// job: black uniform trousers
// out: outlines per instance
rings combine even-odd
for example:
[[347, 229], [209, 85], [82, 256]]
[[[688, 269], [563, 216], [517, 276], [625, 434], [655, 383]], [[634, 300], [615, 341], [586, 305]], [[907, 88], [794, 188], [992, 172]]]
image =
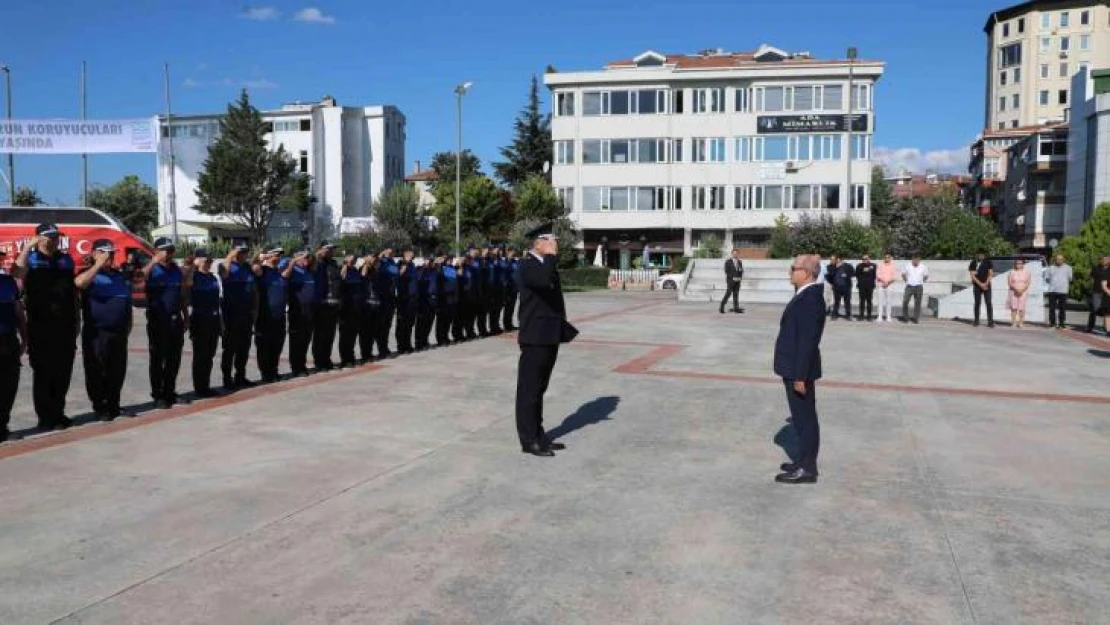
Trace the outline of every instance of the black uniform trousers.
[[154, 400], [176, 401], [176, 380], [179, 371], [184, 341], [184, 325], [180, 317], [154, 317], [148, 312], [147, 328], [149, 357], [149, 375], [151, 387], [151, 395]]
[[466, 339], [466, 326], [465, 322], [466, 312], [466, 302], [465, 295], [460, 294], [457, 302], [454, 308], [454, 313], [452, 317], [452, 323], [450, 331], [451, 339], [456, 342], [462, 341]]
[[478, 336], [483, 338], [489, 336], [488, 322], [489, 298], [490, 290], [481, 290], [475, 297], [473, 301], [473, 313]]
[[398, 352], [407, 353], [412, 351], [414, 346], [413, 341], [414, 329], [417, 322], [417, 317], [410, 303], [405, 300], [399, 300], [396, 317], [395, 340]]
[[430, 338], [432, 330], [434, 326], [436, 315], [434, 309], [430, 308], [425, 309], [422, 305], [422, 309], [418, 314], [416, 318], [415, 333], [415, 346], [417, 350], [427, 349], [430, 345]]
[[339, 320], [339, 353], [341, 365], [352, 365], [356, 363], [355, 354], [355, 345], [361, 331], [363, 315], [361, 306], [345, 305], [340, 309]]
[[985, 304], [988, 324], [993, 324], [993, 307], [991, 293], [991, 289], [982, 289], [976, 285], [973, 285], [974, 307], [974, 321], [977, 325], [980, 321], [980, 308], [981, 304], [985, 299]]
[[499, 334], [502, 332], [501, 323], [501, 316], [504, 303], [504, 289], [500, 287], [490, 289], [488, 300], [489, 332], [493, 334]]
[[379, 357], [386, 357], [392, 354], [389, 348], [389, 333], [394, 321], [394, 316], [396, 312], [396, 303], [391, 301], [386, 301], [381, 304], [376, 316], [376, 328], [375, 333]]
[[15, 333], [0, 335], [0, 433], [7, 433], [11, 414], [18, 388], [21, 366], [19, 349], [20, 345], [19, 340]]
[[333, 367], [333, 363], [331, 359], [333, 347], [335, 342], [339, 312], [339, 306], [335, 304], [318, 303], [315, 310], [315, 323], [314, 336], [312, 340], [312, 350], [314, 363], [317, 369], [329, 369]]
[[242, 380], [246, 378], [246, 367], [249, 357], [251, 338], [254, 332], [252, 318], [245, 312], [230, 314], [224, 311], [223, 326], [221, 369], [225, 382], [232, 382], [236, 380]]
[[801, 468], [812, 473], [817, 474], [817, 461], [820, 444], [820, 430], [815, 401], [815, 385], [813, 380], [807, 380], [805, 384], [806, 391], [804, 396], [799, 396], [793, 389], [793, 380], [783, 379], [793, 427], [796, 433], [798, 441], [798, 456], [792, 460]]
[[544, 436], [543, 424], [543, 397], [548, 387], [551, 375], [558, 356], [559, 345], [531, 345], [521, 344], [515, 406], [518, 435], [522, 447], [541, 442]]
[[463, 295], [460, 302], [460, 312], [463, 337], [469, 340], [475, 339], [478, 335], [476, 329], [477, 317], [476, 313], [478, 304], [477, 296], [474, 292], [470, 292]]
[[128, 355], [127, 347], [129, 331], [125, 328], [98, 328], [87, 323], [82, 333], [82, 347], [86, 389], [91, 402], [96, 413], [118, 416], [120, 412], [120, 397], [125, 378]]
[[873, 314], [873, 303], [874, 287], [859, 287], [859, 295], [860, 299], [859, 304], [859, 313], [861, 318], [871, 319]]
[[360, 354], [363, 361], [369, 360], [373, 357], [373, 353], [377, 335], [378, 317], [380, 313], [380, 305], [368, 305], [363, 307], [361, 313], [360, 324], [358, 339], [360, 350]]
[[[257, 365], [263, 382], [276, 382], [279, 378], [279, 368], [280, 358], [285, 345], [286, 327], [286, 317], [282, 315], [275, 316], [265, 315], [260, 315], [257, 324], [257, 333], [255, 337]], [[304, 370], [306, 355], [303, 349], [300, 360], [302, 372]]]
[[214, 364], [214, 360], [220, 337], [221, 324], [218, 316], [203, 315], [190, 317], [190, 335], [192, 343], [192, 376], [194, 392], [206, 392], [211, 390], [211, 375]]
[[1050, 327], [1066, 325], [1066, 306], [1068, 294], [1064, 293], [1048, 293], [1049, 321]]
[[843, 302], [846, 317], [851, 318], [851, 287], [845, 289], [834, 287], [834, 305], [832, 311], [832, 316], [836, 319], [839, 315], [840, 303]]
[[435, 329], [436, 341], [438, 345], [446, 345], [452, 340], [452, 332], [457, 314], [457, 302], [443, 302], [438, 307], [436, 313], [436, 324]]
[[307, 373], [307, 358], [309, 347], [312, 343], [315, 326], [313, 315], [300, 310], [300, 304], [294, 304], [290, 307], [289, 324], [289, 357], [291, 369], [295, 375]]
[[720, 303], [719, 309], [722, 313], [728, 300], [731, 297], [733, 301], [733, 310], [739, 310], [738, 295], [741, 284], [739, 281], [730, 280], [727, 285], [724, 296]]
[[28, 318], [28, 347], [29, 363], [33, 371], [33, 400], [40, 427], [52, 426], [65, 415], [65, 399], [69, 391], [76, 354], [77, 337], [75, 320], [47, 321], [35, 321]]
[[516, 289], [510, 288], [505, 291], [503, 310], [503, 315], [502, 326], [504, 330], [509, 331], [517, 328], [513, 322], [518, 296]]

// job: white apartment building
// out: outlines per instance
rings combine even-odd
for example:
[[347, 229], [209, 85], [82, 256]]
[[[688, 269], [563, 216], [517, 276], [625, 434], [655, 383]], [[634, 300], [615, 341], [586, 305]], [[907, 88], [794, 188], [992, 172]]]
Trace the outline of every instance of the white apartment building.
[[[282, 109], [262, 112], [263, 117], [272, 128], [266, 139], [271, 147], [279, 145], [296, 161], [299, 171], [311, 175], [311, 195], [314, 199], [305, 222], [300, 215], [277, 214], [271, 226], [271, 237], [298, 235], [305, 231], [315, 238], [333, 236], [344, 218], [370, 217], [371, 202], [385, 190], [404, 179], [406, 124], [405, 116], [394, 106], [341, 107], [329, 96], [319, 102], [286, 104]], [[197, 181], [208, 153], [208, 146], [218, 137], [220, 114], [173, 116], [172, 124], [176, 205], [179, 235], [186, 239], [203, 240], [211, 236], [238, 236], [244, 233], [227, 219], [206, 215], [197, 211]], [[164, 234], [170, 231], [170, 196], [169, 129], [161, 118], [162, 136], [158, 158], [159, 227], [154, 234]]]
[[591, 259], [600, 246], [610, 266], [627, 266], [629, 257], [641, 254], [646, 246], [666, 254], [689, 254], [709, 232], [731, 245], [751, 248], [754, 256], [766, 245], [776, 218], [783, 214], [793, 221], [805, 214], [855, 218], [868, 223], [872, 135], [874, 128], [873, 91], [885, 65], [875, 61], [816, 60], [807, 53], [790, 53], [764, 44], [755, 52], [732, 53], [717, 49], [689, 55], [665, 55], [649, 50], [630, 60], [611, 63], [597, 71], [547, 73], [544, 81], [552, 92], [554, 152], [551, 181], [584, 234], [584, 249]]
[[1110, 2], [1089, 0], [1032, 0], [990, 14], [984, 29], [987, 39], [985, 106], [985, 130], [1001, 130], [1040, 126], [1065, 120], [1071, 101], [1071, 77], [1082, 68], [1110, 67]]
[[1072, 89], [1076, 97], [1071, 112], [1067, 172], [1067, 190], [1063, 224], [1063, 235], [1077, 234], [1099, 204], [1110, 202], [1110, 69], [1099, 69], [1076, 74]]

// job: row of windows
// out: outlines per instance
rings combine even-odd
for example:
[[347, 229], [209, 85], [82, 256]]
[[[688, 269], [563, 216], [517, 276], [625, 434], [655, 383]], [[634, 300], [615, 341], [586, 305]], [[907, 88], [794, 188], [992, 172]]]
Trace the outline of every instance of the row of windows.
[[[771, 86], [728, 88], [720, 87], [685, 89], [595, 90], [581, 92], [581, 116], [638, 115], [680, 113], [698, 114], [736, 112], [838, 111], [844, 108], [844, 86], [839, 84], [826, 85]], [[554, 115], [559, 116], [576, 116], [576, 94], [572, 92], [559, 92], [554, 97]], [[852, 110], [870, 110], [872, 106], [872, 93], [870, 84], [857, 84], [852, 87]], [[728, 98], [732, 95], [730, 109]]]
[[311, 131], [311, 119], [301, 119], [299, 120], [285, 120], [272, 122], [271, 126], [269, 129], [270, 132], [290, 132]]
[[[745, 185], [727, 186], [723, 185], [691, 186], [689, 195], [690, 207], [694, 211], [713, 210], [791, 210], [842, 209], [840, 184], [813, 184], [809, 185]], [[641, 187], [625, 186], [587, 186], [582, 188], [582, 212], [614, 211], [683, 211], [684, 187], [664, 186]], [[868, 184], [854, 184], [851, 209], [863, 209], [867, 207]], [[568, 212], [573, 210], [573, 187], [561, 187], [556, 190]]]
[[[1067, 28], [1071, 26], [1071, 13], [1068, 11], [1062, 11], [1058, 13], [1057, 22], [1060, 28]], [[1040, 22], [1042, 29], [1048, 29], [1052, 28], [1052, 13], [1046, 12], [1042, 12]], [[1080, 24], [1085, 26], [1091, 24], [1091, 14], [1089, 10], [1084, 10], [1079, 13]], [[1016, 34], [1023, 34], [1025, 31], [1025, 18], [1017, 18], [1015, 25]], [[1002, 24], [1002, 37], [1008, 37], [1011, 35], [1011, 23], [1007, 22]]]
[[[1008, 105], [1012, 111], [1020, 108], [1020, 99], [1019, 94], [1014, 94], [1008, 97], [1004, 96], [999, 97], [998, 105], [998, 110], [1002, 112], [1006, 111]], [[1040, 90], [1038, 94], [1038, 104], [1041, 106], [1049, 106], [1051, 101], [1050, 90]], [[1057, 91], [1057, 96], [1056, 100], [1058, 105], [1067, 105], [1068, 99], [1068, 90], [1062, 89]]]
[[[645, 164], [690, 162], [699, 163], [838, 160], [843, 158], [843, 138], [840, 134], [799, 135], [745, 136], [732, 139], [732, 158], [728, 156], [729, 139], [722, 137], [697, 137], [689, 140], [653, 138], [617, 139], [585, 139], [581, 141], [581, 164], [621, 164], [638, 163]], [[554, 162], [560, 166], [578, 163], [574, 140], [554, 141]], [[871, 137], [867, 135], [852, 135], [852, 159], [868, 161], [871, 157]], [[688, 143], [689, 150], [684, 149]]]
[[[1002, 70], [1022, 65], [1022, 42], [1016, 42], [999, 47], [997, 56], [998, 68]], [[1045, 36], [1040, 38], [1040, 53], [1045, 54], [1051, 53], [1055, 46], [1062, 53], [1068, 53], [1072, 48], [1072, 38], [1068, 36], [1060, 36], [1054, 47], [1053, 37]], [[1087, 51], [1091, 49], [1092, 40], [1089, 34], [1079, 35], [1078, 46], [1079, 51]], [[1005, 84], [1005, 72], [1003, 72], [1003, 84]], [[1015, 78], [1014, 82], [1018, 82], [1021, 78]]]

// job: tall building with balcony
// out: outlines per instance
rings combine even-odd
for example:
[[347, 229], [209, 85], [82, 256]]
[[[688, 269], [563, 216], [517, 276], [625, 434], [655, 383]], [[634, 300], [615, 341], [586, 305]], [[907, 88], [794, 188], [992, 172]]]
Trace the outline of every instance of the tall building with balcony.
[[1008, 171], [1004, 185], [1004, 196], [998, 222], [1002, 234], [1023, 249], [1029, 251], [1047, 251], [1053, 241], [1063, 238], [1067, 175], [1068, 143], [1069, 128], [1061, 124], [1036, 130], [1007, 149]]
[[[280, 109], [260, 112], [268, 127], [266, 142], [274, 150], [280, 144], [294, 161], [299, 172], [310, 176], [312, 202], [307, 216], [276, 213], [270, 227], [272, 237], [302, 234], [305, 229], [314, 236], [330, 236], [339, 229], [343, 218], [369, 218], [371, 202], [383, 191], [404, 180], [406, 123], [404, 115], [394, 106], [342, 107], [332, 97], [325, 97], [318, 102], [286, 104]], [[221, 114], [173, 116], [171, 128], [163, 117], [160, 121], [162, 137], [173, 137], [173, 167], [171, 172], [170, 141], [161, 140], [158, 157], [159, 226], [155, 234], [170, 233], [172, 191], [180, 236], [195, 240], [243, 236], [246, 230], [225, 217], [206, 215], [196, 210], [198, 177], [203, 170], [209, 147], [219, 136]]]
[[983, 28], [987, 38], [985, 105], [985, 130], [994, 131], [1039, 126], [1065, 120], [1071, 101], [1071, 78], [1081, 67], [1110, 67], [1110, 2], [1087, 0], [1032, 0], [992, 13]]
[[668, 55], [649, 50], [630, 60], [613, 62], [596, 71], [547, 73], [544, 81], [552, 92], [554, 153], [551, 181], [583, 233], [586, 254], [596, 254], [599, 247], [610, 266], [626, 266], [630, 257], [642, 254], [645, 248], [666, 254], [690, 254], [709, 234], [758, 256], [766, 246], [776, 218], [783, 214], [793, 222], [803, 215], [829, 215], [838, 219], [850, 216], [868, 223], [875, 85], [885, 69], [881, 61], [813, 59], [808, 53], [790, 53], [765, 44], [755, 51], [736, 53], [715, 49], [693, 54]]

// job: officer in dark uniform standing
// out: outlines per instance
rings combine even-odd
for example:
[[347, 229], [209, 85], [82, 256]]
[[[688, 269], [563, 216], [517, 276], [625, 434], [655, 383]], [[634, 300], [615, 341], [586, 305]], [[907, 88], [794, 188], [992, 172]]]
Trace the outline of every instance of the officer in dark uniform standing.
[[489, 334], [496, 336], [502, 334], [501, 321], [504, 294], [503, 275], [506, 269], [501, 261], [500, 248], [491, 243], [489, 247], [489, 255], [487, 259], [487, 280], [488, 288], [487, 305]]
[[[75, 286], [84, 292], [84, 322], [82, 332], [82, 346], [86, 388], [97, 417], [106, 421], [125, 414], [120, 405], [120, 397], [126, 374], [128, 338], [133, 324], [132, 309], [131, 268], [118, 266], [113, 259], [116, 251], [109, 239], [97, 239], [93, 245], [93, 265], [76, 277]], [[128, 411], [126, 416], [134, 416]]]
[[[284, 249], [277, 245], [270, 245], [261, 259], [253, 268], [258, 287], [259, 303], [256, 325], [256, 355], [259, 370], [264, 383], [278, 382], [280, 357], [285, 344], [286, 328], [286, 312], [288, 301], [289, 281], [295, 265], [287, 259], [283, 259]], [[301, 357], [302, 369], [305, 358], [303, 350]]]
[[414, 254], [412, 249], [407, 246], [402, 249], [402, 257], [397, 266], [398, 275], [397, 282], [397, 317], [395, 335], [398, 353], [403, 354], [413, 353], [413, 337], [417, 314], [418, 303], [416, 296], [418, 288], [416, 281], [418, 268], [414, 264]]
[[38, 419], [38, 427], [42, 430], [65, 429], [73, 423], [65, 414], [65, 401], [70, 385], [75, 357], [79, 320], [77, 291], [75, 287], [75, 264], [70, 256], [58, 248], [60, 232], [54, 224], [43, 223], [36, 227], [36, 236], [24, 247], [13, 266], [13, 278], [22, 279], [28, 326], [27, 352], [33, 373], [33, 400]]
[[375, 282], [378, 262], [376, 253], [371, 249], [363, 252], [362, 264], [359, 270], [363, 280], [366, 300], [362, 313], [362, 318], [359, 336], [360, 354], [364, 363], [372, 360], [377, 334], [378, 318], [381, 312], [382, 303]]
[[317, 305], [315, 313], [315, 333], [312, 344], [314, 363], [318, 371], [330, 371], [334, 366], [331, 358], [338, 322], [342, 284], [342, 278], [339, 265], [333, 257], [335, 246], [325, 240], [319, 244], [316, 256], [315, 274]]
[[192, 344], [192, 375], [194, 395], [199, 398], [210, 398], [218, 395], [211, 387], [211, 375], [215, 356], [221, 333], [220, 292], [218, 278], [211, 272], [212, 260], [205, 249], [199, 248], [193, 252], [191, 260], [187, 257], [184, 269], [184, 305], [188, 311], [186, 318], [186, 323]]
[[416, 310], [415, 345], [417, 351], [427, 350], [430, 346], [430, 337], [434, 325], [437, 303], [438, 269], [443, 257], [437, 252], [436, 257], [427, 259], [422, 266], [416, 268], [415, 282], [416, 286], [415, 300]]
[[479, 338], [489, 337], [488, 320], [489, 299], [490, 291], [487, 255], [489, 250], [487, 246], [473, 251], [472, 260], [476, 274], [475, 305], [474, 312]]
[[355, 357], [355, 346], [363, 321], [366, 302], [366, 293], [365, 282], [356, 264], [357, 260], [355, 253], [345, 253], [340, 271], [342, 281], [340, 291], [339, 341], [340, 368], [352, 367], [357, 364]]
[[[0, 272], [0, 442], [22, 438], [10, 431], [8, 426], [19, 384], [21, 365], [21, 357], [27, 345], [27, 326], [19, 286], [13, 276]], [[4, 261], [6, 253], [0, 249], [0, 264]]]
[[382, 247], [379, 257], [378, 268], [375, 272], [374, 283], [376, 292], [381, 301], [381, 306], [378, 316], [378, 324], [376, 332], [379, 358], [390, 358], [393, 354], [389, 349], [389, 334], [398, 305], [397, 297], [399, 276], [399, 269], [393, 257], [393, 247], [390, 243]]
[[477, 338], [476, 327], [476, 312], [478, 304], [479, 283], [478, 272], [474, 259], [475, 249], [472, 245], [468, 247], [464, 255], [460, 260], [461, 281], [462, 291], [460, 313], [462, 324], [462, 332], [465, 340], [473, 340]]
[[452, 258], [451, 264], [456, 276], [456, 307], [451, 329], [451, 339], [456, 343], [467, 340], [466, 331], [466, 309], [471, 285], [465, 269], [465, 255]]
[[543, 401], [558, 354], [560, 343], [571, 342], [578, 332], [566, 319], [566, 313], [557, 266], [558, 243], [550, 223], [527, 234], [533, 241], [533, 247], [522, 261], [519, 274], [520, 304], [520, 331], [518, 335], [520, 354], [516, 395], [516, 422], [522, 452], [542, 457], [554, 456], [553, 451], [565, 447], [548, 439], [543, 429]]
[[503, 315], [502, 326], [505, 332], [513, 331], [517, 329], [513, 322], [518, 296], [518, 288], [516, 282], [516, 278], [519, 267], [519, 260], [516, 255], [516, 251], [511, 245], [506, 248], [505, 271], [503, 275], [504, 294]]
[[[438, 290], [436, 320], [436, 335], [437, 345], [444, 346], [451, 344], [452, 340], [452, 331], [457, 328], [459, 279], [455, 259], [452, 254], [447, 254], [438, 272]], [[457, 342], [458, 336], [456, 331], [454, 338]]]
[[316, 276], [313, 265], [313, 255], [310, 250], [304, 249], [297, 252], [294, 256], [289, 282], [289, 359], [293, 375], [297, 377], [308, 376], [307, 357], [309, 347], [312, 342], [315, 328], [314, 313], [317, 309], [317, 289]]
[[162, 237], [155, 240], [156, 255], [143, 269], [147, 304], [147, 324], [148, 346], [150, 358], [149, 371], [151, 393], [156, 408], [167, 409], [177, 402], [176, 385], [184, 341], [184, 323], [182, 293], [184, 278], [180, 267], [174, 262], [175, 244], [168, 238]]
[[254, 386], [253, 382], [247, 379], [246, 372], [254, 321], [258, 307], [258, 296], [255, 275], [251, 264], [247, 258], [247, 245], [236, 244], [219, 268], [219, 274], [223, 290], [222, 309], [223, 327], [221, 368], [224, 388], [231, 389]]

